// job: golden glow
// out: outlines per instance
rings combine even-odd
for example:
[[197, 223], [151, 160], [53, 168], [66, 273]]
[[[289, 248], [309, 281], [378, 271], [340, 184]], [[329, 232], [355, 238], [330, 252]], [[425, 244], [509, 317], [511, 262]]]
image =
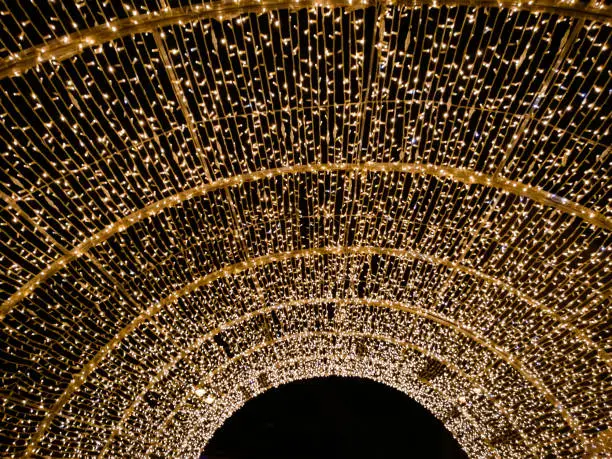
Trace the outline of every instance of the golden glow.
[[609, 425], [610, 355], [606, 352], [610, 320], [610, 112], [610, 8], [601, 2], [503, 1], [498, 4], [314, 2], [161, 2], [81, 2], [69, 9], [52, 2], [1, 11], [6, 27], [0, 65], [2, 134], [5, 146], [0, 152], [2, 261], [0, 384], [3, 391], [1, 457], [107, 457], [196, 457], [218, 426], [250, 398], [272, 386], [298, 379], [332, 374], [367, 377], [403, 390], [437, 415], [472, 457], [578, 457], [601, 448]]

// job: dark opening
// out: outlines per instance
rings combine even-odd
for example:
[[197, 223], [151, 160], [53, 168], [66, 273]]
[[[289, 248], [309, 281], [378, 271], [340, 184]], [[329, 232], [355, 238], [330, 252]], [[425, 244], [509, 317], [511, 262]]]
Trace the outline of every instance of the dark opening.
[[441, 422], [426, 409], [403, 393], [382, 384], [363, 379], [330, 377], [300, 381], [271, 389], [248, 402], [217, 431], [200, 458], [217, 459], [261, 459], [382, 458], [463, 458], [467, 456]]

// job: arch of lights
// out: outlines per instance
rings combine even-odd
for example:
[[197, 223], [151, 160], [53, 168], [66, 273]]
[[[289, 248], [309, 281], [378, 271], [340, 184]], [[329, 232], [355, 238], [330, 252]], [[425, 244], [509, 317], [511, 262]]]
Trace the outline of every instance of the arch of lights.
[[335, 374], [370, 378], [403, 390], [441, 419], [471, 457], [579, 457], [608, 449], [610, 380], [610, 137], [612, 9], [603, 3], [552, 0], [477, 2], [242, 1], [208, 2], [159, 0], [144, 3], [48, 2], [4, 7], [0, 71], [2, 250], [0, 385], [2, 392], [1, 457], [84, 457], [197, 456], [217, 427], [247, 400], [272, 386], [303, 378]]

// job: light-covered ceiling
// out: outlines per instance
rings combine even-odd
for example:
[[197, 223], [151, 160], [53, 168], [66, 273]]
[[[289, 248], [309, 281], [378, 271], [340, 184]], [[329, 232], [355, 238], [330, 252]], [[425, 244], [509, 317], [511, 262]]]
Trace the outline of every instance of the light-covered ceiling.
[[219, 425], [248, 399], [272, 386], [299, 379], [328, 375], [360, 376], [383, 382], [406, 392], [440, 418], [470, 456], [506, 458], [605, 456], [610, 433], [611, 207], [612, 8], [602, 3], [570, 1], [491, 2], [223, 1], [74, 2], [8, 2], [1, 6], [0, 95], [1, 168], [0, 457], [196, 457]]

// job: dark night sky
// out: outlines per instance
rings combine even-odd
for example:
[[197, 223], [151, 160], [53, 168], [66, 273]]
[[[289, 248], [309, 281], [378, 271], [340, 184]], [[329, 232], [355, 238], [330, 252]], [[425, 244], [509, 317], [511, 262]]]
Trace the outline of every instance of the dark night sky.
[[404, 394], [381, 384], [361, 379], [336, 377], [295, 382], [269, 391], [250, 401], [219, 429], [207, 447], [201, 458], [220, 459], [267, 459], [412, 458], [467, 458], [465, 454], [443, 425], [427, 410]]

